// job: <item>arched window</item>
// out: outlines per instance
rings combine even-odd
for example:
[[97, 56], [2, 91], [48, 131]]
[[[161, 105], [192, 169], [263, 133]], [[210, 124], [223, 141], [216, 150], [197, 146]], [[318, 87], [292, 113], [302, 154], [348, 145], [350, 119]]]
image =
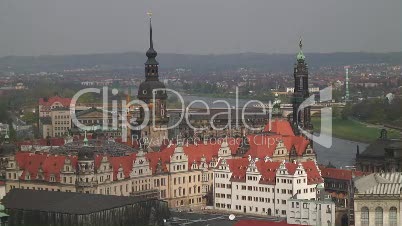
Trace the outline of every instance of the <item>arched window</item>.
[[295, 213], [296, 212], [292, 211], [290, 213], [290, 218], [294, 218], [295, 217]]
[[366, 207], [362, 207], [361, 210], [361, 225], [364, 226], [369, 226], [369, 209]]
[[375, 226], [383, 226], [383, 209], [381, 207], [377, 207], [375, 210]]
[[327, 224], [329, 226], [331, 226], [331, 223], [328, 219]]
[[389, 213], [389, 225], [392, 226], [397, 226], [397, 208], [395, 207], [391, 207]]

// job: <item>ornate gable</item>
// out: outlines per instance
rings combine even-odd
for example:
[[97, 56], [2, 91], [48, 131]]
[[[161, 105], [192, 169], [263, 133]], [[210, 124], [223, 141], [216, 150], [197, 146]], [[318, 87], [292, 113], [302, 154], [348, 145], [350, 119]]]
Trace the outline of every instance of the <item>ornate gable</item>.
[[174, 152], [170, 158], [170, 162], [169, 169], [170, 172], [183, 172], [189, 170], [187, 169], [188, 165], [188, 156], [186, 155], [182, 146], [182, 142], [178, 142], [178, 143], [174, 151]]
[[145, 155], [145, 152], [141, 149], [137, 154], [135, 161], [133, 163], [133, 167], [130, 174], [130, 177], [148, 176], [152, 175], [152, 172], [150, 168], [150, 164], [148, 160]]
[[273, 156], [284, 156], [288, 154], [288, 152], [284, 143], [283, 140], [278, 140], [277, 143]]

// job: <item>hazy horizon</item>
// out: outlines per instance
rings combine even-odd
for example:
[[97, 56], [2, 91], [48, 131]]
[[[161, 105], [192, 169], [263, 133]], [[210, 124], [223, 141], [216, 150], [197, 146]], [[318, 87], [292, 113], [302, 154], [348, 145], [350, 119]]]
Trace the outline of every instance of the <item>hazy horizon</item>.
[[[53, 54], [30, 55], [12, 55], [0, 56], [0, 58], [9, 57], [44, 57], [48, 56], [52, 57], [73, 56], [98, 55], [107, 54], [133, 54], [131, 53], [140, 54], [144, 54], [145, 57], [145, 52], [135, 51], [127, 51], [125, 52], [109, 52], [87, 53], [81, 53]], [[163, 55], [171, 54], [180, 55], [206, 56], [220, 56], [231, 55], [252, 54], [275, 55], [297, 55], [297, 53], [269, 53], [255, 52], [251, 52], [217, 53], [180, 53], [166, 52], [162, 52], [158, 51], [158, 55], [162, 54]], [[355, 53], [378, 54], [385, 54], [402, 53], [402, 49], [401, 51], [379, 52], [354, 51], [348, 51], [350, 52], [345, 51], [341, 52], [304, 52], [305, 55], [314, 54], [330, 54]]]
[[398, 0], [379, 1], [375, 0], [356, 0], [352, 2], [348, 0], [329, 1], [307, 0], [300, 1], [286, 0], [281, 1], [267, 0], [254, 0], [250, 1], [238, 0], [171, 0], [167, 1], [153, 0], [119, 0], [115, 1], [103, 0], [70, 1], [54, 0], [37, 0], [24, 2], [5, 0], [0, 3], [0, 56], [76, 55], [106, 53], [145, 52], [148, 47], [148, 19], [146, 12], [150, 9], [153, 13], [153, 21], [155, 49], [160, 53], [204, 55], [213, 55], [244, 53], [289, 54], [297, 52], [299, 36], [303, 36], [304, 52], [311, 53], [358, 52], [377, 53], [402, 52], [402, 28], [401, 24], [402, 16], [400, 12], [402, 1]]

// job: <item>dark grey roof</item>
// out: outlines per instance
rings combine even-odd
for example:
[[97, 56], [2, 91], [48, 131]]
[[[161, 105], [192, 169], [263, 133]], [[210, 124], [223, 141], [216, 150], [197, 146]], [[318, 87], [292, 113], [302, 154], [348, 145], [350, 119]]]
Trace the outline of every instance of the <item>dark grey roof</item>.
[[[138, 91], [138, 98], [141, 100], [148, 99], [152, 100], [153, 98], [153, 90], [156, 89], [164, 89], [166, 88], [164, 84], [158, 80], [146, 80], [140, 84]], [[158, 91], [155, 96], [156, 99], [167, 99], [167, 93], [164, 91]]]
[[104, 195], [70, 192], [63, 192], [17, 189], [13, 189], [4, 197], [3, 202], [7, 210], [8, 209], [13, 209], [36, 210], [48, 212], [52, 212], [83, 215], [120, 207], [134, 204], [139, 202], [146, 201], [146, 199], [135, 197], [128, 197]]
[[66, 155], [70, 154], [81, 153], [82, 157], [86, 156], [90, 158], [96, 154], [106, 154], [112, 156], [124, 156], [131, 153], [136, 152], [136, 150], [128, 145], [113, 141], [106, 140], [102, 140], [90, 139], [88, 142], [88, 146], [85, 146], [83, 141], [81, 140], [70, 142], [62, 146], [53, 149], [49, 151], [52, 154], [59, 154]]
[[[228, 109], [211, 109], [209, 110], [209, 114], [205, 114], [207, 113], [207, 111], [203, 109], [196, 112], [197, 113], [203, 113], [201, 114], [191, 114], [190, 112], [189, 119], [192, 120], [208, 120], [212, 117], [216, 115], [217, 116], [213, 119], [219, 120], [223, 120], [228, 119]], [[263, 113], [262, 109], [254, 108], [246, 108], [245, 110], [244, 119], [267, 119], [268, 117], [268, 112], [265, 114], [261, 114]], [[243, 115], [242, 114], [242, 109], [230, 109], [230, 114], [232, 122], [236, 121], [236, 116], [237, 116], [239, 117], [237, 119], [239, 124], [242, 124]]]
[[[92, 107], [92, 108], [87, 109], [82, 111], [77, 112], [76, 115], [78, 117], [85, 115], [92, 112], [98, 112], [103, 113], [103, 110]], [[112, 115], [110, 114], [112, 113], [108, 112], [109, 115]]]
[[360, 156], [365, 157], [384, 157], [386, 149], [390, 149], [390, 148], [394, 149], [398, 147], [400, 147], [402, 150], [402, 142], [399, 140], [392, 140], [382, 139], [378, 139], [373, 143], [369, 145], [366, 149]]
[[9, 143], [5, 143], [0, 146], [0, 156], [7, 156], [15, 154], [15, 153], [17, 150], [17, 146], [13, 144]]
[[71, 109], [68, 107], [58, 107], [60, 106], [56, 107], [50, 110], [55, 111], [68, 111]]

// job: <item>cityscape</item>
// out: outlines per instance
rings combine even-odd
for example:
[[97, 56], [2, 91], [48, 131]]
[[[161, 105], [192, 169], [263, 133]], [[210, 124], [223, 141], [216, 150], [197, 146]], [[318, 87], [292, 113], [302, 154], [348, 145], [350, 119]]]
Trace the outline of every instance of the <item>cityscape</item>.
[[[135, 7], [135, 33], [136, 38], [128, 42], [134, 49], [125, 45], [125, 38], [117, 38], [106, 45], [106, 40], [118, 35], [96, 35], [97, 27], [93, 24], [93, 34], [71, 37], [62, 32], [56, 21], [64, 21], [67, 30], [73, 25], [78, 31], [89, 23], [104, 21], [106, 15], [100, 7], [110, 3], [77, 6], [78, 2], [64, 3], [50, 3], [46, 6], [61, 13], [52, 26], [46, 15], [32, 14], [32, 21], [41, 21], [42, 35], [33, 31], [31, 44], [23, 42], [27, 37], [10, 38], [9, 33], [0, 45], [0, 225], [69, 225], [199, 226], [203, 225], [254, 226], [319, 225], [328, 226], [400, 226], [402, 221], [402, 49], [391, 41], [402, 37], [401, 27], [390, 27], [384, 34], [381, 23], [388, 24], [400, 15], [391, 15], [376, 22], [371, 33], [380, 33], [377, 39], [352, 33], [363, 31], [369, 22], [358, 18], [351, 29], [340, 22], [358, 17], [358, 13], [335, 19], [324, 18], [314, 29], [304, 27], [288, 32], [291, 27], [306, 23], [290, 20], [266, 22], [279, 30], [291, 26], [282, 34], [290, 37], [277, 37], [278, 44], [270, 43], [276, 36], [263, 47], [256, 35], [269, 35], [266, 31], [236, 37], [236, 29], [244, 26], [238, 20], [257, 27], [266, 25], [251, 13], [246, 19], [232, 11], [226, 12], [219, 9], [243, 6], [245, 11], [265, 7], [272, 14], [293, 4], [301, 9], [318, 10], [330, 3], [312, 3], [308, 0], [293, 3], [259, 2], [253, 5], [225, 0], [220, 3], [194, 1], [186, 4], [178, 0], [169, 3], [116, 3], [111, 9], [110, 25], [126, 17], [131, 7]], [[3, 17], [16, 19], [15, 27], [7, 22], [0, 26], [3, 31], [27, 31], [22, 24], [27, 22], [19, 3], [0, 3], [0, 7], [18, 13], [20, 19], [8, 13]], [[328, 26], [348, 30], [350, 39], [335, 38], [325, 42], [313, 36]], [[390, 2], [377, 11], [379, 16], [393, 13], [401, 3]], [[73, 23], [75, 14], [92, 7], [100, 9], [83, 17], [82, 24]], [[39, 4], [28, 3], [24, 8], [43, 13]], [[182, 10], [200, 8], [191, 18], [180, 18], [189, 13]], [[186, 19], [188, 24], [181, 28], [187, 37], [174, 34]], [[225, 30], [233, 35], [233, 40], [223, 41]], [[344, 13], [342, 6], [332, 6], [335, 13]], [[64, 20], [68, 7], [74, 7], [75, 11]], [[219, 24], [226, 25], [221, 33], [213, 31]], [[109, 26], [101, 29], [115, 32], [121, 29]], [[194, 39], [194, 26], [200, 26], [198, 34]], [[200, 12], [211, 7], [210, 16]], [[178, 18], [168, 17], [166, 13], [176, 13]], [[370, 1], [366, 7], [374, 7], [378, 4]], [[88, 49], [82, 45], [89, 36]], [[362, 6], [356, 3], [349, 6], [356, 9]], [[123, 10], [116, 15], [113, 8]], [[346, 49], [338, 47], [342, 41]], [[53, 35], [65, 40], [54, 40]], [[230, 18], [217, 18], [222, 14]], [[399, 36], [393, 32], [399, 28]], [[339, 37], [345, 34], [334, 32]]]

